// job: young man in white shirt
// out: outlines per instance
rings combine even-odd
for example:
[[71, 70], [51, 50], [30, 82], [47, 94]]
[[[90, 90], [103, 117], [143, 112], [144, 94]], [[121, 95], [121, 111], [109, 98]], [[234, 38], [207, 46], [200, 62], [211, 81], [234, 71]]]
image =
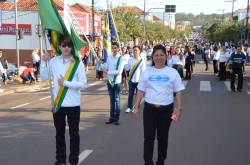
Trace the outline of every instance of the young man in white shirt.
[[119, 44], [115, 42], [113, 43], [112, 44], [112, 55], [109, 56], [106, 63], [103, 66], [104, 72], [106, 72], [108, 77], [108, 80], [107, 85], [110, 98], [110, 115], [109, 119], [106, 123], [106, 124], [110, 124], [114, 123], [116, 125], [120, 125], [119, 121], [120, 113], [120, 98], [121, 84], [122, 74], [124, 67], [124, 61], [122, 57], [119, 53]]
[[[81, 98], [81, 94], [80, 90], [87, 86], [87, 80], [85, 72], [84, 66], [81, 60], [73, 57], [72, 52], [71, 54], [73, 45], [69, 37], [64, 36], [60, 42], [60, 47], [62, 54], [51, 59], [49, 55], [45, 54], [42, 58], [40, 70], [41, 80], [49, 80], [49, 71], [53, 78], [54, 86], [53, 91], [54, 105], [58, 97], [60, 100], [63, 96], [60, 97], [59, 90], [63, 89], [67, 89], [64, 99], [62, 99], [62, 103], [57, 112], [53, 113], [54, 123], [56, 130], [56, 160], [55, 165], [66, 165], [66, 146], [65, 137], [66, 115], [68, 121], [70, 140], [70, 152], [69, 159], [70, 165], [77, 165], [79, 160], [80, 138], [79, 133], [80, 111]], [[76, 65], [72, 62], [79, 63], [73, 76], [72, 80], [65, 80], [65, 76], [69, 69], [72, 64]]]
[[137, 93], [137, 87], [139, 80], [140, 77], [142, 72], [146, 69], [146, 64], [145, 60], [140, 57], [140, 48], [139, 46], [135, 46], [133, 47], [134, 53], [134, 57], [131, 57], [129, 60], [128, 64], [125, 66], [126, 70], [130, 70], [128, 78], [129, 84], [129, 90], [128, 101], [127, 110], [126, 108], [125, 112], [128, 113], [132, 112], [133, 105], [133, 101], [135, 90]]

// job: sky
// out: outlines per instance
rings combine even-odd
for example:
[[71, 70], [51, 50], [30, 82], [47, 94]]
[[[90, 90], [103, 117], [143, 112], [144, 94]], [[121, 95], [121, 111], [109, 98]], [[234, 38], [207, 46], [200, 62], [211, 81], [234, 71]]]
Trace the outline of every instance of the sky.
[[[182, 12], [186, 13], [199, 14], [202, 12], [205, 14], [210, 14], [215, 13], [222, 14], [222, 9], [226, 13], [231, 13], [232, 9], [232, 2], [225, 2], [231, 0], [146, 0], [146, 11], [150, 9], [150, 8], [164, 8], [165, 5], [176, 5], [176, 12], [178, 13]], [[114, 7], [120, 5], [125, 4], [128, 6], [137, 6], [142, 9], [144, 9], [144, 0], [109, 0], [109, 2], [112, 2], [112, 6]], [[235, 0], [235, 5], [234, 10], [247, 7], [247, 0]], [[103, 8], [105, 9], [107, 5], [107, 0], [95, 0], [95, 6], [99, 8]], [[84, 4], [91, 5], [92, 0], [69, 0], [67, 1], [74, 2], [79, 2]], [[153, 9], [152, 12], [163, 12], [163, 9], [161, 10], [155, 10]]]

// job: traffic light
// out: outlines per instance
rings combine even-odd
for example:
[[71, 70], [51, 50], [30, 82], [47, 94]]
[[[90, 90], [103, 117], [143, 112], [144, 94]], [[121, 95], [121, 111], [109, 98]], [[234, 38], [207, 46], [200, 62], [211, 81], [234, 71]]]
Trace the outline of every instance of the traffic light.
[[23, 39], [24, 33], [25, 32], [21, 29], [18, 29], [18, 40], [19, 40]]

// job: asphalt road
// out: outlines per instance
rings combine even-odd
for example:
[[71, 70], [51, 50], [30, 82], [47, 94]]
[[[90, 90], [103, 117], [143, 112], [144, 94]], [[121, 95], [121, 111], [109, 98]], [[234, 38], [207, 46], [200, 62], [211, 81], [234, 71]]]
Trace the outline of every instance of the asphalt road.
[[[213, 75], [211, 71], [205, 73], [203, 64], [198, 64], [195, 69], [195, 73], [191, 81], [185, 81], [186, 89], [183, 94], [183, 114], [180, 122], [173, 122], [170, 132], [168, 154], [166, 165], [246, 165], [250, 164], [250, 128], [250, 76], [245, 74], [244, 83], [244, 87], [242, 93], [233, 93], [228, 89], [229, 81], [224, 82], [218, 81], [217, 77]], [[55, 131], [53, 124], [52, 116], [49, 111], [50, 103], [49, 93], [46, 89], [42, 91], [31, 91], [12, 94], [0, 97], [0, 165], [45, 165], [53, 164], [55, 160]], [[89, 82], [89, 87], [82, 92], [81, 117], [80, 129], [81, 143], [81, 165], [142, 165], [143, 135], [142, 120], [136, 121], [132, 118], [131, 114], [124, 113], [127, 102], [127, 96], [122, 95], [121, 99], [122, 105], [121, 122], [121, 126], [109, 125], [103, 123], [108, 119], [109, 109], [109, 100], [104, 81], [95, 82], [93, 80]], [[69, 141], [68, 134], [66, 139]]]

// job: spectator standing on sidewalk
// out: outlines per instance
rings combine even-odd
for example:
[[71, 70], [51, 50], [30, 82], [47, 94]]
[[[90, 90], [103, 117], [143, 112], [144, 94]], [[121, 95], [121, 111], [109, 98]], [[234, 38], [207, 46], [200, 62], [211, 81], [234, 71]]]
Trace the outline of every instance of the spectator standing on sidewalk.
[[[54, 101], [56, 101], [58, 97], [60, 99], [64, 97], [60, 96], [60, 90], [67, 89], [64, 99], [59, 101], [63, 101], [57, 112], [53, 113], [54, 124], [56, 131], [56, 160], [55, 165], [66, 165], [66, 144], [65, 137], [66, 115], [69, 128], [70, 142], [70, 150], [69, 159], [70, 165], [77, 165], [79, 160], [80, 142], [79, 127], [80, 119], [81, 91], [86, 86], [87, 80], [85, 72], [84, 66], [81, 60], [79, 62], [79, 64], [71, 81], [65, 80], [65, 76], [70, 69], [76, 60], [80, 60], [75, 57], [71, 54], [73, 45], [72, 42], [68, 36], [64, 36], [59, 43], [62, 54], [60, 56], [56, 56], [50, 59], [50, 55], [46, 54], [42, 57], [40, 74], [42, 80], [49, 80], [48, 73], [50, 67], [51, 75], [53, 78], [54, 85], [53, 89]], [[49, 60], [48, 67], [46, 62]]]
[[39, 50], [38, 49], [34, 49], [32, 53], [33, 68], [34, 67], [35, 68], [35, 72], [34, 73], [36, 81], [38, 80], [38, 76], [40, 72], [39, 68], [40, 70], [40, 56], [38, 54]]
[[[136, 97], [136, 101], [134, 113], [134, 117], [138, 119], [140, 111], [140, 106], [142, 98], [145, 97], [145, 101], [143, 113], [144, 137], [144, 157], [145, 165], [154, 165], [153, 159], [154, 145], [154, 141], [157, 134], [158, 146], [158, 156], [157, 165], [164, 165], [165, 160], [167, 156], [168, 140], [169, 129], [172, 121], [171, 116], [174, 115], [176, 120], [180, 119], [182, 107], [181, 96], [181, 91], [185, 88], [179, 75], [177, 71], [173, 68], [164, 65], [167, 58], [166, 53], [167, 55], [166, 48], [162, 45], [156, 45], [153, 50], [152, 59], [153, 57], [153, 66], [146, 69], [143, 73], [140, 79], [138, 86], [138, 92]], [[174, 99], [174, 93], [176, 93], [176, 97]]]
[[126, 108], [125, 112], [128, 113], [132, 112], [133, 107], [133, 103], [135, 91], [137, 92], [137, 87], [139, 80], [140, 77], [142, 73], [146, 68], [146, 63], [144, 59], [140, 57], [140, 47], [138, 46], [134, 46], [133, 48], [134, 52], [134, 56], [130, 58], [128, 63], [129, 64], [125, 65], [126, 70], [130, 70], [128, 77], [129, 85], [128, 101], [127, 110]]
[[229, 61], [231, 65], [232, 70], [231, 81], [231, 89], [234, 93], [235, 91], [235, 83], [236, 73], [238, 76], [238, 82], [237, 89], [240, 93], [242, 91], [243, 83], [243, 68], [246, 58], [244, 54], [242, 52], [242, 48], [239, 44], [237, 47], [236, 45], [236, 52], [232, 53], [232, 54], [229, 59]]
[[7, 85], [7, 79], [8, 79], [7, 75], [8, 63], [7, 58], [6, 60], [3, 56], [3, 53], [0, 49], [0, 61], [2, 65], [3, 69], [3, 73], [1, 74], [3, 83], [5, 85]]
[[110, 124], [114, 123], [116, 125], [120, 125], [119, 121], [120, 113], [120, 96], [121, 86], [122, 72], [124, 68], [124, 61], [122, 57], [119, 53], [119, 50], [120, 46], [118, 43], [114, 42], [113, 44], [112, 42], [112, 53], [108, 58], [106, 63], [104, 64], [103, 65], [104, 72], [106, 72], [108, 77], [108, 81], [107, 84], [110, 100], [110, 115], [109, 119], [106, 123], [106, 124]]

